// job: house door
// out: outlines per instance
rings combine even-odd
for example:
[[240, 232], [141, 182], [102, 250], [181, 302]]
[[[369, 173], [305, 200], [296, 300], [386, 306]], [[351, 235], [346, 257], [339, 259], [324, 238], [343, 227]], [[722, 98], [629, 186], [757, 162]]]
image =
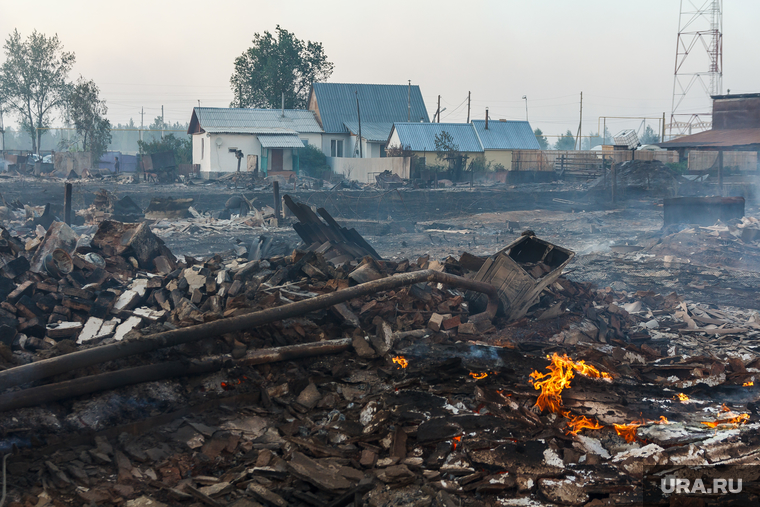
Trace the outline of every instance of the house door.
[[271, 171], [283, 171], [283, 149], [270, 149], [271, 155]]
[[257, 172], [258, 170], [258, 156], [256, 155], [251, 154], [247, 155], [247, 171], [252, 172]]

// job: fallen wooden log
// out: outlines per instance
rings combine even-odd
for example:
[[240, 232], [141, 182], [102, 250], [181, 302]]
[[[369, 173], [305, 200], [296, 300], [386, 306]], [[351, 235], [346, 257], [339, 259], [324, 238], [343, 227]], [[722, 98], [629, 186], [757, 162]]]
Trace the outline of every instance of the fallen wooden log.
[[230, 356], [217, 356], [198, 361], [174, 361], [152, 364], [110, 372], [12, 392], [0, 395], [0, 412], [26, 407], [30, 407], [83, 395], [151, 381], [210, 373], [220, 370], [225, 367], [255, 365], [343, 352], [351, 347], [352, 339], [345, 338], [318, 342], [256, 350], [237, 360], [232, 360]]
[[[165, 332], [63, 355], [8, 369], [0, 372], [0, 391], [5, 389], [103, 362], [174, 346], [224, 334], [253, 328], [273, 322], [295, 317], [332, 306], [359, 297], [424, 282], [435, 282], [484, 293], [488, 298], [488, 304], [483, 316], [489, 319], [494, 317], [498, 308], [498, 296], [496, 288], [486, 282], [478, 282], [453, 275], [432, 270], [423, 270], [397, 275], [357, 285], [353, 287], [305, 300], [244, 315]], [[471, 320], [477, 320], [482, 317], [475, 315]]]

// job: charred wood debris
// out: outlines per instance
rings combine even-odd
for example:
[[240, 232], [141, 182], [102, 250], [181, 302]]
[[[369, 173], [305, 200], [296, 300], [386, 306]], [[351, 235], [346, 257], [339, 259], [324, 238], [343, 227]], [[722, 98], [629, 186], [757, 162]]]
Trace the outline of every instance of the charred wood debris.
[[[0, 450], [7, 456], [7, 505], [237, 506], [311, 506], [640, 505], [644, 465], [750, 464], [760, 457], [755, 383], [760, 367], [756, 352], [760, 321], [756, 313], [692, 303], [679, 294], [623, 293], [572, 281], [561, 275], [575, 254], [526, 232], [493, 256], [387, 261], [354, 230], [341, 227], [329, 214], [285, 197], [303, 243], [292, 253], [264, 258], [176, 258], [146, 223], [124, 223], [100, 214], [95, 234], [81, 237], [63, 222], [54, 221], [20, 238], [0, 228]], [[95, 204], [128, 216], [134, 203], [114, 203], [103, 193]], [[731, 238], [729, 227], [702, 228], [703, 234]]]

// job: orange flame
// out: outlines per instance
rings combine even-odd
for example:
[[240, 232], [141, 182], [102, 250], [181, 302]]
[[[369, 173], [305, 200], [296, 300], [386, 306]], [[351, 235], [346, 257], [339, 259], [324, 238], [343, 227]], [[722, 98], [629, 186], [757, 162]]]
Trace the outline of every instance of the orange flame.
[[725, 408], [727, 408], [724, 403], [721, 409], [724, 412], [729, 412], [726, 414], [733, 417], [727, 417], [723, 419], [718, 419], [712, 422], [702, 422], [700, 423], [712, 428], [716, 428], [720, 425], [726, 424], [735, 427], [737, 427], [742, 424], [746, 424], [750, 418], [749, 414], [745, 413], [737, 415], [734, 415], [730, 410], [726, 411]]
[[452, 450], [456, 450], [457, 446], [457, 444], [461, 441], [462, 437], [462, 435], [460, 435], [452, 438]]
[[682, 402], [686, 402], [690, 401], [690, 398], [686, 395], [682, 393], [678, 393], [676, 396], [679, 401]]
[[571, 412], [563, 412], [563, 416], [568, 419], [567, 424], [569, 429], [566, 434], [576, 434], [583, 429], [591, 429], [595, 430], [604, 428], [605, 427], [596, 420], [588, 418], [584, 416], [573, 416]]
[[754, 386], [754, 382], [753, 381], [749, 381], [742, 384], [743, 387], [749, 387]]
[[407, 360], [406, 360], [404, 356], [397, 356], [393, 358], [392, 357], [392, 362], [399, 365], [402, 368], [406, 368], [409, 364]]
[[634, 421], [629, 424], [614, 424], [613, 427], [618, 435], [625, 439], [626, 442], [630, 443], [637, 440], [637, 429], [642, 425], [650, 423], [661, 424], [671, 424], [665, 416], [660, 416], [660, 420], [656, 421], [643, 419], [639, 421]]
[[557, 413], [562, 405], [561, 393], [566, 388], [570, 388], [570, 381], [574, 376], [576, 372], [588, 377], [597, 378], [612, 379], [608, 373], [601, 372], [592, 366], [588, 365], [582, 360], [575, 362], [570, 359], [566, 354], [561, 357], [555, 352], [552, 357], [546, 356], [552, 363], [546, 367], [551, 373], [543, 373], [536, 371], [530, 374], [531, 380], [535, 389], [541, 391], [536, 403], [539, 408]]
[[731, 410], [724, 402], [721, 407], [721, 411], [724, 412], [731, 412]]
[[489, 374], [484, 372], [482, 373], [478, 373], [470, 372], [469, 375], [475, 379], [478, 380], [486, 378], [488, 375]]
[[630, 424], [613, 424], [614, 428], [618, 435], [625, 439], [625, 441], [629, 443], [634, 442], [637, 438], [636, 432], [638, 427], [643, 423], [643, 421], [639, 422], [635, 421]]

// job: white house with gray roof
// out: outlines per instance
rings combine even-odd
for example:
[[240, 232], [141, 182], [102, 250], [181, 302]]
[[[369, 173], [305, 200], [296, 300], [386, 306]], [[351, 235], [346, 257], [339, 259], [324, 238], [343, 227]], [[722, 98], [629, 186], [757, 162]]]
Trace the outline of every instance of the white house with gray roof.
[[237, 151], [242, 153], [240, 172], [258, 170], [264, 173], [288, 171], [299, 171], [298, 149], [304, 147], [307, 143], [321, 149], [323, 130], [310, 110], [226, 108], [195, 107], [193, 111], [188, 132], [192, 137], [192, 164], [199, 164], [202, 178], [216, 178], [224, 174], [237, 171], [238, 165]]

